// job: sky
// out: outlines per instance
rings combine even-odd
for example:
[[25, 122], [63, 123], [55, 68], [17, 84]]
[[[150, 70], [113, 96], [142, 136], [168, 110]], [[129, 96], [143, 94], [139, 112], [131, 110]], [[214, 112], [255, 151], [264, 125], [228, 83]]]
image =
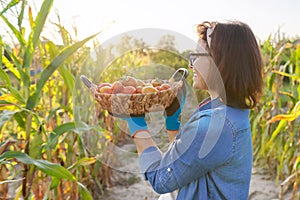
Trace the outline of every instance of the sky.
[[[149, 1], [137, 0], [55, 0], [51, 11], [48, 18], [53, 22], [57, 22], [56, 12], [59, 14], [62, 23], [69, 31], [74, 24], [78, 31], [78, 38], [82, 39], [100, 31], [102, 31], [98, 36], [99, 41], [103, 42], [116, 35], [128, 31], [145, 28], [154, 28], [170, 30], [181, 34], [195, 41], [198, 39], [195, 30], [195, 25], [205, 21], [239, 20], [248, 24], [252, 29], [259, 40], [266, 40], [269, 35], [275, 33], [279, 30], [287, 36], [290, 37], [300, 36], [300, 25], [299, 21], [300, 17], [300, 0], [248, 0], [244, 1], [240, 0], [180, 0], [153, 0]], [[49, 37], [57, 37], [55, 30], [48, 24], [44, 33]], [[30, 0], [34, 3], [33, 10], [38, 10], [40, 6], [41, 0]]]
[[142, 28], [161, 28], [171, 30], [183, 34], [192, 39], [196, 40], [197, 36], [194, 26], [203, 21], [219, 21], [236, 19], [245, 22], [251, 27], [258, 39], [265, 40], [271, 34], [273, 34], [279, 30], [287, 35], [292, 37], [300, 34], [300, 0], [248, 0], [244, 1], [240, 0], [205, 0], [207, 1], [199, 0], [153, 0], [149, 1], [137, 0], [55, 0], [53, 7], [55, 11], [56, 9], [65, 25], [75, 23], [79, 31], [79, 36], [85, 37], [99, 31], [105, 31], [98, 36], [101, 38], [110, 37], [125, 31]]

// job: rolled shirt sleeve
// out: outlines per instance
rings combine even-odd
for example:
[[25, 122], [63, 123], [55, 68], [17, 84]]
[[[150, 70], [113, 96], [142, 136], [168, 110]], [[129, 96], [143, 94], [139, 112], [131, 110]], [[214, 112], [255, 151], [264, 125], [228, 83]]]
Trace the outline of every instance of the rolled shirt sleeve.
[[[218, 166], [227, 162], [232, 154], [232, 137], [228, 134], [221, 134], [224, 126], [217, 120], [211, 120], [212, 118], [210, 114], [204, 112], [200, 115], [192, 116], [183, 128], [179, 132], [177, 137], [171, 145], [167, 152], [166, 151], [163, 155], [157, 147], [150, 147], [143, 151], [139, 158], [140, 166], [146, 180], [148, 180], [156, 192], [161, 194], [173, 191], [184, 186], [206, 174], [210, 170], [212, 170]], [[202, 146], [211, 148], [208, 153], [206, 150], [205, 156], [201, 155], [202, 150], [201, 149]], [[217, 137], [207, 136], [207, 134], [218, 134], [221, 130], [221, 132]], [[225, 133], [228, 133], [232, 131], [226, 130]], [[206, 141], [208, 137], [209, 141]], [[207, 143], [211, 143], [208, 146]]]
[[[160, 162], [162, 158], [162, 154], [160, 150], [156, 147], [154, 146], [150, 146], [152, 147], [149, 147], [143, 151], [139, 159], [139, 162], [141, 170], [144, 175], [146, 175], [145, 173], [149, 171], [155, 171], [158, 167], [159, 169]], [[148, 180], [146, 176], [144, 177], [147, 181]]]

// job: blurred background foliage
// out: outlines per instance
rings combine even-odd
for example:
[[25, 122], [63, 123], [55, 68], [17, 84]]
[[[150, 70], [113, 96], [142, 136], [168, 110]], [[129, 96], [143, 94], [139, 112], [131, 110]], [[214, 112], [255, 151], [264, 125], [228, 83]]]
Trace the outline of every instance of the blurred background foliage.
[[[0, 147], [0, 198], [27, 199], [92, 199], [104, 194], [105, 188], [113, 186], [113, 171], [106, 163], [113, 162], [114, 152], [110, 144], [120, 145], [129, 141], [127, 135], [117, 126], [112, 117], [94, 103], [89, 94], [77, 77], [83, 73], [97, 84], [103, 82], [112, 82], [125, 75], [130, 75], [143, 79], [166, 79], [178, 68], [188, 66], [187, 56], [190, 51], [178, 52], [175, 37], [171, 35], [162, 36], [158, 42], [156, 50], [152, 48], [140, 38], [125, 35], [117, 45], [103, 48], [96, 38], [97, 33], [81, 41], [76, 40], [76, 26], [72, 33], [59, 22], [52, 23], [63, 43], [59, 45], [42, 36], [42, 31], [52, 6], [53, 0], [44, 0], [38, 13], [32, 13], [31, 7], [23, 0], [13, 0], [2, 5], [1, 19], [10, 31], [10, 36], [14, 42], [10, 43], [6, 42], [0, 37]], [[299, 152], [300, 114], [300, 41], [294, 38], [286, 38], [279, 32], [260, 43], [265, 63], [264, 74], [264, 94], [258, 107], [251, 111], [251, 117], [253, 136], [254, 164], [266, 168], [276, 179], [277, 183], [283, 185], [280, 194], [282, 199], [287, 188], [292, 188], [294, 197], [298, 196], [297, 191], [299, 180], [300, 156]], [[29, 16], [30, 28], [24, 29], [24, 13]], [[12, 23], [7, 17], [12, 11], [18, 23]], [[197, 91], [196, 96], [200, 102], [207, 94]], [[93, 42], [92, 48], [85, 44], [89, 41]], [[188, 82], [192, 85], [192, 77], [189, 75]]]

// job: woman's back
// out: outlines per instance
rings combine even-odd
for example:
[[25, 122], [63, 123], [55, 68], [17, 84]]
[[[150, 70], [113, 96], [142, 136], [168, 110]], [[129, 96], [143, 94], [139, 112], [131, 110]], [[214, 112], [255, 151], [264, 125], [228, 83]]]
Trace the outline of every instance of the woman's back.
[[[249, 109], [238, 109], [227, 106], [221, 105], [214, 108], [207, 108], [212, 104], [207, 104], [204, 108], [200, 108], [198, 112], [194, 113], [194, 120], [198, 120], [199, 125], [196, 136], [192, 137], [195, 143], [191, 143], [189, 150], [190, 154], [195, 156], [197, 161], [193, 158], [190, 159], [191, 168], [196, 168], [195, 172], [191, 175], [199, 178], [179, 189], [178, 199], [238, 199], [240, 200], [248, 198], [249, 186], [251, 176], [252, 164], [252, 152], [251, 135], [249, 119]], [[208, 169], [204, 176], [200, 172], [204, 167]], [[210, 148], [209, 152], [200, 148]], [[223, 118], [215, 121], [216, 117]], [[207, 129], [202, 127], [211, 127]], [[218, 99], [213, 101], [220, 101]], [[190, 126], [188, 123], [186, 126]], [[194, 170], [188, 170], [191, 172]]]

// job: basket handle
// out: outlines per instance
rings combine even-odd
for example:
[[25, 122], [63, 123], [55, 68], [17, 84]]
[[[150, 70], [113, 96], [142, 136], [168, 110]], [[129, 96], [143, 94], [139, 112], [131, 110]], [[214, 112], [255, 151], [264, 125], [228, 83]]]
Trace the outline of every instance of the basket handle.
[[187, 78], [188, 76], [188, 70], [184, 68], [178, 68], [180, 69], [176, 70], [169, 80], [169, 81], [173, 80], [174, 81], [179, 81]]

